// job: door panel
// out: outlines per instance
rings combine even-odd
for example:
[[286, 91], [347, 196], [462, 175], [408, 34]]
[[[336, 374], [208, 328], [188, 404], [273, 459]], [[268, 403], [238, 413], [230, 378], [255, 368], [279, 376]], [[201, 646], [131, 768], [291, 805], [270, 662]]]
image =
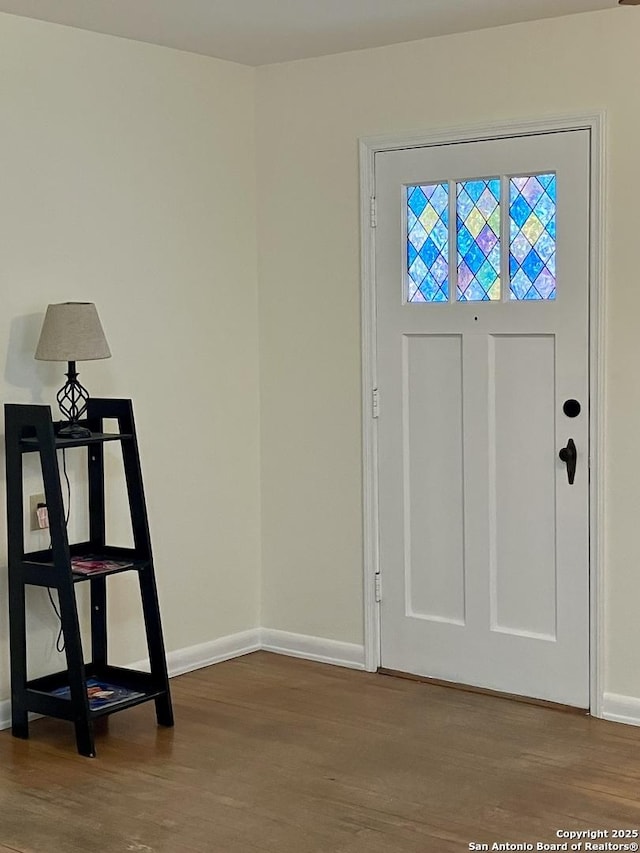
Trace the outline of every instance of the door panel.
[[[378, 439], [382, 663], [383, 667], [586, 707], [589, 699], [588, 379], [589, 131], [559, 133], [386, 152], [376, 155], [377, 228], [376, 233], [377, 366], [380, 403]], [[558, 452], [572, 436], [579, 456], [574, 485], [570, 485]], [[561, 408], [568, 397], [582, 401], [581, 415], [570, 420]]]
[[[492, 540], [495, 544], [490, 566], [491, 610], [492, 630], [556, 639], [556, 549], [555, 464], [548, 464], [555, 459], [555, 340], [551, 335], [526, 336], [491, 336], [490, 341], [490, 457], [491, 461], [490, 478]], [[523, 496], [514, 501], [514, 495]]]
[[[408, 555], [406, 571], [407, 609], [413, 616], [455, 623], [464, 624], [464, 565], [462, 447], [462, 338], [458, 335], [424, 336], [405, 336], [405, 422], [407, 430], [404, 459], [404, 480], [407, 491]], [[430, 566], [430, 572], [421, 570], [424, 565]], [[434, 399], [438, 400], [438, 406], [431, 405]]]

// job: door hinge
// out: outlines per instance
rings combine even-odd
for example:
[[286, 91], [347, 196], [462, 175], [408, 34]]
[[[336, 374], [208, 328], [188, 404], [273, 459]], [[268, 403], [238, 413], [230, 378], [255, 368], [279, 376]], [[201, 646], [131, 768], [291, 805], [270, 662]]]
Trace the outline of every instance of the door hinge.
[[377, 208], [376, 199], [373, 195], [370, 199], [370, 227], [374, 229], [377, 225]]
[[379, 418], [379, 392], [377, 388], [372, 390], [372, 418]]
[[377, 603], [381, 602], [381, 577], [380, 573], [375, 573], [375, 600]]

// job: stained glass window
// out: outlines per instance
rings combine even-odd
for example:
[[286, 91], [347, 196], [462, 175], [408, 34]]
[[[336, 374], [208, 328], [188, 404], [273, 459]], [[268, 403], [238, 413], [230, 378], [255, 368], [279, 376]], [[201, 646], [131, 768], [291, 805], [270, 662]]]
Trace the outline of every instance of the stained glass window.
[[510, 272], [510, 298], [517, 300], [554, 300], [556, 295], [556, 174], [543, 174], [542, 175], [513, 177], [510, 181], [510, 254], [509, 258]]
[[457, 183], [457, 220], [456, 225], [458, 249], [458, 278], [456, 298], [460, 301], [483, 301], [500, 300], [500, 178], [470, 180]]
[[449, 297], [449, 274], [448, 255], [449, 249], [448, 228], [449, 218], [448, 213], [449, 191], [447, 182], [407, 187], [407, 302], [447, 302]]

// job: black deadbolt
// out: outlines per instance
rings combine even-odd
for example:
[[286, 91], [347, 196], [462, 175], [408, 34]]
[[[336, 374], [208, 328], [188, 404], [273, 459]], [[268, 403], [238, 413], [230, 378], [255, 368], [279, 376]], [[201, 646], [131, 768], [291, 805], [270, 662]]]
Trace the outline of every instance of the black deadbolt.
[[581, 410], [581, 405], [578, 400], [573, 399], [569, 399], [564, 402], [563, 407], [563, 411], [566, 416], [570, 418], [575, 418], [580, 414]]

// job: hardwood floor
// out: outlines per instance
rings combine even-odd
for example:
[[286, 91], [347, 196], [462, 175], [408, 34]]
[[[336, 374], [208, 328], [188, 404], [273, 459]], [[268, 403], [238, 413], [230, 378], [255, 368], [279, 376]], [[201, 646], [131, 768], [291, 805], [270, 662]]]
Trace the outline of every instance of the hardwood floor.
[[76, 755], [71, 724], [49, 719], [32, 722], [29, 742], [12, 738], [9, 731], [0, 733], [0, 853], [73, 853], [131, 851], [170, 853], [440, 853], [468, 850], [471, 842], [557, 842], [556, 829], [640, 828], [640, 729], [496, 698], [287, 658], [260, 652], [171, 680], [177, 724], [174, 730], [156, 728], [152, 705], [144, 705], [113, 716], [97, 738], [98, 758], [91, 760]]

